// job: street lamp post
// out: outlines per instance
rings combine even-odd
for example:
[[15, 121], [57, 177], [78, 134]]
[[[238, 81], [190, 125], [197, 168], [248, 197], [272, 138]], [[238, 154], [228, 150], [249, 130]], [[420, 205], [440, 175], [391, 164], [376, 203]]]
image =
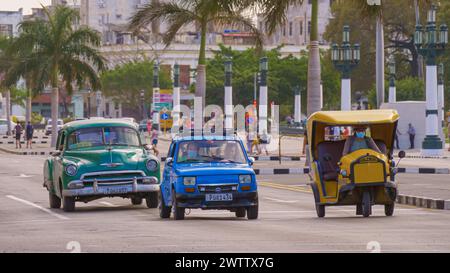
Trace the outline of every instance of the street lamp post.
[[422, 55], [426, 60], [426, 128], [426, 136], [422, 144], [422, 155], [427, 156], [434, 156], [442, 154], [443, 144], [438, 133], [438, 102], [437, 73], [436, 58], [444, 53], [446, 46], [448, 43], [448, 27], [444, 24], [439, 27], [439, 41], [438, 38], [438, 33], [436, 23], [436, 8], [434, 4], [428, 13], [427, 24], [424, 32], [422, 25], [417, 25], [414, 37], [414, 41], [420, 55]]
[[351, 110], [351, 72], [358, 64], [360, 60], [360, 44], [354, 44], [352, 48], [350, 41], [350, 29], [348, 25], [345, 25], [343, 29], [343, 41], [342, 45], [334, 44], [332, 46], [332, 51], [331, 55], [332, 61], [336, 69], [340, 71], [342, 76], [341, 93], [341, 110]]
[[260, 59], [260, 83], [259, 106], [259, 128], [258, 132], [261, 133], [266, 132], [267, 134], [267, 126], [268, 104], [268, 92], [267, 81], [268, 65], [268, 61], [267, 57], [264, 57]]
[[153, 68], [153, 107], [152, 111], [153, 117], [152, 115], [153, 122], [151, 123], [158, 125], [158, 127], [160, 123], [159, 120], [159, 112], [156, 107], [156, 103], [160, 102], [159, 91], [160, 91], [159, 76], [159, 64], [155, 61]]
[[396, 76], [396, 66], [394, 56], [391, 55], [391, 56], [389, 59], [388, 65], [390, 78], [389, 83], [389, 98], [388, 102], [391, 103], [395, 103], [396, 101], [396, 88], [395, 84]]
[[442, 129], [445, 125], [445, 116], [444, 105], [445, 107], [444, 101], [445, 97], [444, 95], [445, 91], [444, 82], [444, 64], [440, 63], [438, 67], [438, 101], [439, 119], [442, 124]]
[[141, 114], [142, 120], [144, 120], [146, 116], [145, 105], [145, 91], [143, 90], [140, 91], [141, 107]]
[[181, 112], [180, 105], [180, 79], [179, 81], [180, 75], [180, 68], [178, 64], [179, 63], [175, 63], [173, 71], [173, 78], [174, 76], [173, 85], [173, 130], [176, 134], [179, 130], [180, 120], [180, 110]]
[[301, 98], [300, 87], [298, 86], [297, 85], [294, 89], [295, 93], [294, 106], [294, 122], [296, 123], [300, 123], [301, 121]]
[[232, 88], [232, 62], [231, 58], [228, 58], [225, 62], [225, 92], [224, 96], [225, 108], [225, 126], [226, 132], [227, 132], [232, 129], [233, 129], [233, 117]]

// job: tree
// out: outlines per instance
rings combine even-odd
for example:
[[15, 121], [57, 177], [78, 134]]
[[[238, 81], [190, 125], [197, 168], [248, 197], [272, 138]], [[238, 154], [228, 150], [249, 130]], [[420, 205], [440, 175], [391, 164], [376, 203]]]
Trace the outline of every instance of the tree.
[[[140, 94], [141, 90], [145, 90], [145, 102], [148, 104], [151, 100], [153, 93], [152, 94], [153, 86], [152, 88], [153, 74], [153, 62], [146, 60], [147, 61], [132, 62], [120, 65], [111, 70], [105, 71], [100, 76], [102, 87], [102, 91], [106, 96], [111, 97], [118, 102], [120, 102], [126, 106], [131, 108], [141, 104]], [[161, 68], [159, 76], [161, 89], [171, 88], [172, 84], [169, 74], [164, 72]]]
[[246, 7], [248, 3], [243, 3], [242, 1], [222, 0], [204, 0], [176, 1], [174, 0], [167, 3], [151, 2], [134, 14], [130, 21], [130, 28], [136, 34], [154, 21], [168, 22], [168, 29], [165, 34], [162, 34], [163, 41], [167, 46], [171, 44], [179, 30], [184, 26], [194, 24], [198, 26], [200, 30], [200, 47], [198, 61], [196, 87], [195, 94], [205, 102], [206, 88], [206, 72], [205, 68], [206, 62], [206, 35], [209, 27], [213, 25], [248, 28], [255, 38], [255, 43], [258, 48], [262, 48], [262, 36], [258, 29], [254, 26], [252, 20], [242, 15], [243, 7]]
[[[418, 78], [412, 77], [407, 77], [396, 82], [396, 93], [397, 101], [425, 101], [425, 89], [424, 82]], [[370, 105], [374, 105], [376, 102], [376, 91], [374, 87], [369, 91], [368, 97]], [[386, 97], [389, 91], [389, 88], [387, 87], [385, 91]], [[385, 86], [388, 86], [387, 83]]]
[[31, 52], [21, 61], [7, 72], [6, 82], [11, 83], [15, 82], [29, 71], [33, 71], [35, 82], [32, 86], [37, 90], [43, 90], [46, 85], [50, 85], [52, 89], [52, 138], [51, 145], [55, 148], [57, 136], [57, 120], [59, 116], [59, 84], [61, 80], [68, 93], [72, 93], [74, 83], [81, 87], [87, 83], [94, 89], [100, 89], [100, 83], [97, 72], [104, 70], [104, 59], [96, 49], [100, 44], [100, 37], [98, 33], [87, 27], [74, 28], [73, 23], [79, 20], [79, 14], [76, 10], [63, 6], [57, 6], [51, 11], [43, 7], [47, 20], [38, 19], [31, 21], [25, 21], [20, 24], [21, 35], [14, 42], [13, 48], [18, 52], [27, 52], [31, 47]]

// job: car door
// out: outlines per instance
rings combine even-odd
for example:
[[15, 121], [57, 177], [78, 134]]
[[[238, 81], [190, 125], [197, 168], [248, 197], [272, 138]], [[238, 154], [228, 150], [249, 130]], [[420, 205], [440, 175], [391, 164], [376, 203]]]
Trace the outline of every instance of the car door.
[[58, 152], [53, 154], [53, 170], [52, 174], [54, 186], [56, 190], [57, 195], [59, 195], [62, 191], [62, 189], [59, 182], [64, 170], [63, 163], [62, 164], [63, 154], [63, 146], [65, 142], [65, 132], [61, 130], [58, 134], [57, 143], [56, 147], [57, 147]]

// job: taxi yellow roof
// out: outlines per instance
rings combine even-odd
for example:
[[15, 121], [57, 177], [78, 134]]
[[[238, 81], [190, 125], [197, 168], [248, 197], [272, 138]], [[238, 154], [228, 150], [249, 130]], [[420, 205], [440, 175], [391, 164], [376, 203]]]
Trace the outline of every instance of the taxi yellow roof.
[[355, 125], [362, 124], [371, 124], [390, 123], [394, 123], [399, 119], [399, 115], [396, 110], [388, 109], [384, 109], [380, 110], [367, 110], [345, 111], [320, 111], [312, 114], [308, 120], [308, 122], [318, 122], [330, 124]]

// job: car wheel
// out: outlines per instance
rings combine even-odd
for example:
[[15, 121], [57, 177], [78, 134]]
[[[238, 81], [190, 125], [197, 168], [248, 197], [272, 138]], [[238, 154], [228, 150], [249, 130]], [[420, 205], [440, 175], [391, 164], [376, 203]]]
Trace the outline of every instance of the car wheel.
[[325, 205], [321, 205], [316, 203], [316, 211], [317, 215], [319, 218], [323, 218], [325, 215]]
[[386, 204], [385, 207], [385, 215], [388, 216], [393, 216], [394, 212], [395, 203], [394, 202], [391, 204]]
[[146, 204], [148, 208], [157, 208], [158, 206], [158, 192], [150, 192], [146, 197]]
[[258, 218], [258, 205], [254, 205], [256, 206], [251, 206], [247, 208], [247, 217], [249, 220], [253, 220]]
[[235, 213], [237, 215], [235, 216], [241, 218], [246, 216], [246, 208], [238, 208]]
[[166, 206], [163, 198], [162, 192], [159, 192], [158, 196], [159, 202], [159, 211], [160, 217], [164, 219], [166, 218], [170, 218], [171, 211], [171, 207]]
[[75, 210], [75, 198], [73, 197], [63, 196], [62, 200], [63, 202], [63, 210], [66, 212], [71, 212]]
[[363, 217], [369, 217], [371, 213], [371, 198], [370, 193], [369, 191], [365, 191], [363, 194], [362, 201], [362, 213]]
[[178, 207], [176, 197], [175, 191], [173, 189], [172, 191], [172, 206], [173, 216], [175, 220], [183, 220], [185, 215], [185, 208], [182, 208]]
[[131, 201], [132, 205], [141, 205], [143, 201], [144, 200], [140, 197], [131, 197]]
[[59, 209], [61, 206], [61, 199], [57, 196], [51, 192], [49, 190], [49, 200], [50, 208], [54, 208], [55, 210], [55, 208]]

